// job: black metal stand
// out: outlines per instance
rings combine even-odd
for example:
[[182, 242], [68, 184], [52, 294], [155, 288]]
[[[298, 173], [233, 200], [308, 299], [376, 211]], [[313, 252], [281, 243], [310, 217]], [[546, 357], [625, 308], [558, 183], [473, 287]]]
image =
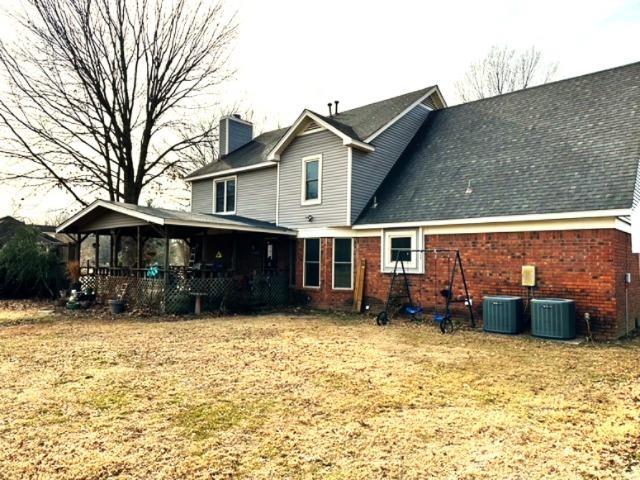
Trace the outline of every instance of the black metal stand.
[[[385, 308], [377, 317], [377, 325], [386, 325], [389, 321], [389, 311], [394, 302], [407, 298], [409, 305], [413, 306], [411, 293], [402, 255], [399, 255], [395, 263]], [[399, 276], [402, 276], [403, 286], [403, 291], [396, 296], [394, 288], [395, 285]], [[400, 265], [401, 273], [397, 270]]]
[[[389, 320], [389, 311], [393, 301], [406, 298], [410, 306], [413, 307], [413, 302], [402, 255], [399, 255], [395, 263], [390, 285], [387, 301], [385, 305], [385, 309], [377, 315], [377, 321], [378, 325], [386, 325]], [[450, 321], [451, 313], [450, 308], [452, 301], [454, 280], [455, 282], [456, 270], [459, 268], [465, 295], [465, 302], [468, 308], [470, 319], [470, 327], [475, 328], [476, 324], [463, 265], [460, 251], [456, 249], [422, 249], [409, 251], [422, 254], [432, 253], [437, 254], [441, 252], [446, 253], [455, 253], [455, 259], [450, 274], [449, 279], [448, 290], [446, 296], [445, 314], [444, 317]], [[402, 276], [403, 284], [403, 292], [396, 295], [394, 293], [394, 287], [399, 276]], [[400, 265], [401, 272], [397, 271]]]
[[[468, 308], [470, 316], [470, 324], [473, 329], [476, 326], [471, 301], [468, 290], [468, 287], [460, 254], [459, 250], [455, 250], [455, 255], [456, 257], [452, 268], [448, 290], [448, 294], [446, 297], [446, 312], [450, 314], [450, 306], [453, 293], [453, 285], [457, 267], [459, 267], [464, 288], [465, 294], [465, 302]], [[441, 252], [446, 250], [436, 250]]]

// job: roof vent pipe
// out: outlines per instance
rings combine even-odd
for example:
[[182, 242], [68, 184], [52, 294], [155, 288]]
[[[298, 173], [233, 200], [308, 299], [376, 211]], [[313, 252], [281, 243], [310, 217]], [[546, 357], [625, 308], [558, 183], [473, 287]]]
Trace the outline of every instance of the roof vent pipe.
[[328, 105], [329, 113], [330, 118], [332, 115], [332, 103], [330, 102], [326, 105]]
[[466, 195], [473, 193], [473, 189], [471, 184], [471, 180], [468, 180], [468, 184], [466, 190], [465, 189], [465, 194], [468, 194]]
[[339, 101], [337, 100], [334, 101], [335, 105], [335, 115], [339, 114], [338, 113], [338, 107]]

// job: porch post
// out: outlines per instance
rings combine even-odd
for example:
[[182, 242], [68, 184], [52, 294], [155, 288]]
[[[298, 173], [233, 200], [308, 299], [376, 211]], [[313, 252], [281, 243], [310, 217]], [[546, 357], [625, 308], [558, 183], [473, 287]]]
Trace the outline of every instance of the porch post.
[[115, 259], [116, 255], [115, 252], [116, 247], [115, 243], [116, 239], [115, 232], [112, 230], [110, 233], [110, 268], [114, 268], [115, 266]]
[[95, 238], [95, 266], [94, 270], [97, 276], [97, 269], [99, 268], [100, 250], [100, 236], [98, 232], [94, 232]]
[[142, 248], [141, 233], [140, 226], [138, 226], [137, 229], [137, 268], [142, 268]]
[[205, 264], [206, 246], [208, 236], [208, 232], [205, 230], [203, 233], [202, 240], [201, 259], [200, 258], [201, 263]]
[[169, 239], [169, 234], [168, 227], [165, 226], [165, 256], [164, 260], [165, 274], [165, 286], [168, 282], [169, 258], [169, 252], [170, 248]]
[[79, 263], [81, 258], [80, 252], [81, 250], [82, 237], [80, 233], [77, 234], [76, 250], [75, 254], [76, 258], [75, 258]]
[[237, 236], [236, 231], [232, 231], [232, 253], [231, 266], [232, 274], [235, 275], [237, 270]]

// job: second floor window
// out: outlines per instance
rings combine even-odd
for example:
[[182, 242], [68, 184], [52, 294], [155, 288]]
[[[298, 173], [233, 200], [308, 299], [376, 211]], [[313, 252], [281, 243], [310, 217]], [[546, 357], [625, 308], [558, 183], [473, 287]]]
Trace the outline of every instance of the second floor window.
[[215, 213], [235, 213], [236, 205], [236, 180], [235, 176], [230, 178], [221, 179], [215, 181], [215, 202], [214, 209]]
[[301, 199], [303, 205], [317, 204], [321, 203], [322, 162], [322, 155], [314, 155], [316, 156], [305, 157], [302, 161], [302, 192]]

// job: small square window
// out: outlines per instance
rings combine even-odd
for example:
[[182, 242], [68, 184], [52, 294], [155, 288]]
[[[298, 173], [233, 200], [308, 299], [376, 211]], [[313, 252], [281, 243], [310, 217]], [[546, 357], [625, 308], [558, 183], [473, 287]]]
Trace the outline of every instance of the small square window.
[[411, 262], [412, 256], [412, 237], [391, 237], [391, 260], [395, 263], [398, 259], [402, 259], [403, 262]]
[[404, 265], [405, 270], [409, 273], [422, 273], [424, 270], [424, 256], [419, 252], [423, 244], [421, 229], [409, 230], [388, 230], [384, 232], [381, 268], [385, 272], [392, 272], [398, 260], [401, 259]]

